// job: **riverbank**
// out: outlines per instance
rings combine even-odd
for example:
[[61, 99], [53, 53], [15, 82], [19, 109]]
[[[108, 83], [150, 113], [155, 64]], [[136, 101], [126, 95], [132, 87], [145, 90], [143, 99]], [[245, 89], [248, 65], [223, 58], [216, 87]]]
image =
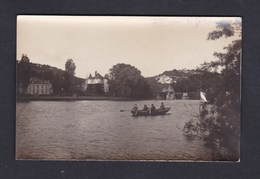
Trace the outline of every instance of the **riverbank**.
[[120, 97], [102, 96], [74, 96], [76, 97], [68, 96], [21, 96], [17, 97], [17, 99], [18, 102], [35, 101], [71, 101], [88, 100], [103, 100], [120, 101], [130, 101], [141, 100], [143, 99], [126, 98]]

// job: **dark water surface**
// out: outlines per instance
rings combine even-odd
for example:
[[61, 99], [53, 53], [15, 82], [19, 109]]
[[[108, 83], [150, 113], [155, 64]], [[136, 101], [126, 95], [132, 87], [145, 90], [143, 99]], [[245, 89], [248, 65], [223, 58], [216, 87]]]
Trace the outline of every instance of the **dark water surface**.
[[193, 100], [175, 100], [171, 101], [163, 101], [166, 107], [172, 107], [168, 115], [160, 116], [132, 117], [129, 111], [120, 112], [120, 109], [130, 110], [135, 103], [141, 106], [154, 103], [158, 107], [162, 101], [130, 101], [125, 102], [121, 101], [34, 101], [26, 103], [17, 103], [16, 138], [16, 155], [17, 159], [77, 159], [81, 160], [90, 159], [121, 160], [211, 160], [211, 155], [212, 151], [204, 146], [203, 140], [196, 138], [190, 139], [183, 135], [182, 129], [185, 123], [195, 115], [197, 115], [199, 110], [199, 101]]

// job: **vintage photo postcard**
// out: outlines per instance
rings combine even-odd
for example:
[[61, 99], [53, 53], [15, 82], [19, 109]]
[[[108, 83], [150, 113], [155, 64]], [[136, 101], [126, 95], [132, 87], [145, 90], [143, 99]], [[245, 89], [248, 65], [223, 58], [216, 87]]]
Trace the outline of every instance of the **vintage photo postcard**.
[[17, 92], [16, 115], [16, 159], [21, 160], [29, 159], [40, 160], [128, 160], [167, 161], [231, 161], [236, 162], [240, 160], [240, 116], [241, 100], [240, 95], [241, 81], [242, 41], [242, 19], [238, 17], [181, 17], [137, 16], [39, 16], [22, 15], [17, 17], [17, 47], [16, 66], [17, 72], [16, 88]]

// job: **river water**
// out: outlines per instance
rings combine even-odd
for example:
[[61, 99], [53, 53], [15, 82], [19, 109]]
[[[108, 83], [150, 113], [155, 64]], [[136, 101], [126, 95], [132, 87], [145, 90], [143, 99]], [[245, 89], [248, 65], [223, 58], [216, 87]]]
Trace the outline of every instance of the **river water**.
[[172, 108], [167, 115], [161, 116], [131, 117], [130, 111], [120, 112], [121, 109], [130, 110], [135, 103], [139, 106], [154, 104], [158, 107], [162, 101], [154, 101], [149, 101], [50, 101], [33, 101], [25, 103], [17, 103], [16, 136], [16, 159], [23, 159], [72, 160], [170, 160], [211, 160], [212, 152], [209, 148], [206, 148], [203, 142], [200, 138], [194, 138], [190, 139], [183, 135], [182, 129], [185, 123], [194, 116], [198, 114], [199, 108], [199, 101], [193, 100], [181, 100], [163, 101], [166, 107]]

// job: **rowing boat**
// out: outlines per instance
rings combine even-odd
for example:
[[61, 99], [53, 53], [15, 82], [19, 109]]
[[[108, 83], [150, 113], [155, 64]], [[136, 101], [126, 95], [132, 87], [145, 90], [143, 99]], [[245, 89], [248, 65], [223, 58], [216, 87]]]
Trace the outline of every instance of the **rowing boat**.
[[167, 108], [161, 109], [156, 109], [156, 110], [152, 112], [148, 110], [149, 111], [140, 110], [136, 111], [132, 110], [131, 112], [133, 116], [151, 116], [164, 115], [172, 108], [168, 107]]

